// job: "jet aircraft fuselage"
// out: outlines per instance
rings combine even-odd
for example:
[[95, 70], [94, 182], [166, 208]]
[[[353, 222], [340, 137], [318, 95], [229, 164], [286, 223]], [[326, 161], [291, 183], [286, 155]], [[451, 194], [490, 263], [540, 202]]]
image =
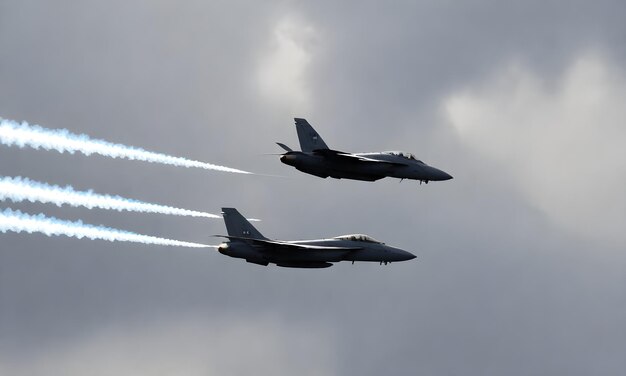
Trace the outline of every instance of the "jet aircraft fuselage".
[[288, 241], [271, 240], [261, 235], [235, 208], [223, 208], [223, 214], [228, 233], [228, 235], [218, 235], [229, 240], [219, 245], [218, 252], [231, 257], [244, 259], [248, 262], [263, 265], [271, 263], [284, 267], [305, 268], [323, 268], [332, 266], [332, 263], [343, 261], [364, 261], [384, 263], [412, 260], [415, 256], [409, 252], [389, 246], [366, 235], [360, 234], [345, 235], [327, 239]]
[[349, 179], [369, 181], [375, 181], [387, 177], [417, 180], [423, 182], [449, 180], [452, 176], [415, 158], [411, 153], [396, 151], [365, 153], [350, 153], [329, 149], [321, 137], [305, 119], [296, 118], [295, 122], [302, 151], [295, 151], [282, 144], [277, 144], [287, 151], [279, 157], [282, 163], [292, 166], [301, 171], [309, 174], [324, 178], [330, 177], [340, 179]]
[[283, 163], [294, 167], [303, 172], [324, 178], [329, 177], [340, 179], [349, 179], [369, 181], [375, 181], [387, 177], [417, 180], [425, 182], [448, 180], [452, 178], [448, 173], [428, 165], [409, 154], [401, 152], [356, 153], [350, 154], [350, 157], [342, 158], [346, 153], [337, 154], [337, 157], [331, 156], [327, 153], [322, 151], [306, 152], [291, 151], [284, 154], [280, 159]]

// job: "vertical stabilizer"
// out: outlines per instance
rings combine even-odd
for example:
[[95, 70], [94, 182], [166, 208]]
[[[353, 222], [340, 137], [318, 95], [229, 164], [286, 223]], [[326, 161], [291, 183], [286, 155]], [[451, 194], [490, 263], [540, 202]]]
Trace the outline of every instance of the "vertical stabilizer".
[[222, 208], [222, 214], [224, 219], [228, 234], [230, 236], [242, 237], [256, 239], [267, 239], [247, 220], [234, 208]]
[[301, 151], [306, 152], [310, 152], [314, 150], [321, 149], [328, 149], [328, 147], [321, 137], [305, 119], [301, 118], [294, 118], [298, 136], [301, 147]]

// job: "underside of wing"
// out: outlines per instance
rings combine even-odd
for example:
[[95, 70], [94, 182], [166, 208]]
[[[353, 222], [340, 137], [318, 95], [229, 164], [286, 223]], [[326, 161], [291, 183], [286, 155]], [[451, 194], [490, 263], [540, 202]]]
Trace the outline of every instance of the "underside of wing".
[[361, 250], [363, 247], [349, 247], [327, 246], [321, 246], [313, 245], [297, 244], [285, 242], [271, 241], [270, 243], [280, 248], [289, 249], [311, 250], [322, 251], [348, 251]]
[[363, 249], [360, 247], [349, 247], [327, 246], [310, 245], [293, 243], [278, 241], [268, 241], [262, 240], [257, 242], [266, 245], [271, 245], [271, 248], [265, 250], [270, 252], [275, 251], [291, 251], [296, 250], [305, 251], [343, 251], [348, 252]]
[[214, 235], [218, 237], [223, 237], [232, 240], [239, 240], [254, 243], [252, 244], [270, 246], [274, 249], [293, 250], [306, 250], [329, 251], [350, 251], [359, 250], [363, 247], [348, 247], [326, 246], [310, 245], [295, 243], [263, 239], [257, 239], [244, 237], [221, 235]]
[[332, 159], [343, 162], [353, 163], [360, 162], [365, 162], [377, 164], [386, 164], [399, 166], [403, 166], [406, 164], [396, 162], [392, 162], [388, 161], [369, 158], [354, 154], [338, 151], [330, 149], [318, 149], [313, 151], [313, 154], [323, 156], [327, 158]]

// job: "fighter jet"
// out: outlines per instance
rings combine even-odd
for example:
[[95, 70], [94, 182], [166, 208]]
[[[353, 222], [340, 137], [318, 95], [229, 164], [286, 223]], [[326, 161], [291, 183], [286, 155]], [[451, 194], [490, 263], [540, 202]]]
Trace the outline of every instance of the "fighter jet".
[[276, 143], [287, 152], [280, 156], [281, 162], [294, 167], [303, 172], [323, 178], [350, 179], [368, 181], [375, 181], [387, 177], [417, 180], [426, 183], [430, 181], [439, 181], [453, 179], [450, 174], [426, 164], [409, 153], [398, 151], [375, 152], [369, 153], [351, 153], [334, 150], [329, 148], [321, 137], [304, 118], [294, 118], [300, 145], [302, 151], [295, 151], [281, 143]]
[[231, 257], [244, 259], [248, 262], [265, 266], [271, 263], [281, 267], [300, 268], [324, 268], [332, 266], [334, 262], [347, 261], [363, 261], [378, 262], [385, 265], [392, 262], [403, 261], [414, 259], [416, 256], [409, 252], [389, 246], [366, 235], [359, 234], [345, 235], [327, 239], [292, 241], [271, 240], [265, 237], [254, 227], [234, 208], [221, 208], [228, 235], [215, 235], [229, 240], [218, 246], [218, 252]]

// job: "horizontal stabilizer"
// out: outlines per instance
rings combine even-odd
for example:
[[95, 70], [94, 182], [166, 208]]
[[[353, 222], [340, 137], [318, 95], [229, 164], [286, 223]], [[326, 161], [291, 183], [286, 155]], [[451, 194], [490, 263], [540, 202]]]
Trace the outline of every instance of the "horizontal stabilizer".
[[289, 152], [293, 151], [293, 150], [284, 144], [279, 142], [277, 142], [275, 143], [286, 151]]

